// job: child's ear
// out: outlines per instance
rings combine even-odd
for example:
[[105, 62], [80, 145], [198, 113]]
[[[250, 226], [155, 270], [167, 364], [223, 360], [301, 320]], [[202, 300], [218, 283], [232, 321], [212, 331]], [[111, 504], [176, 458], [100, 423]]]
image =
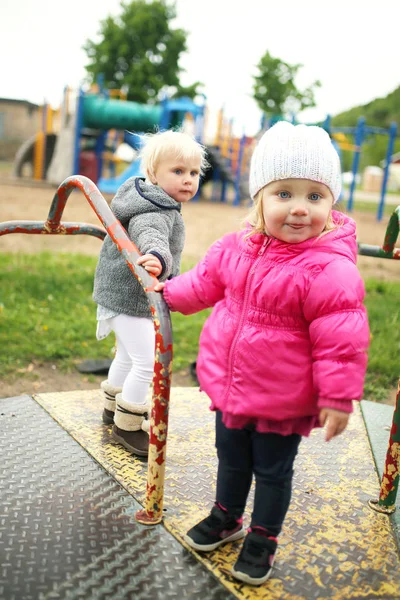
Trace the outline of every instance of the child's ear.
[[148, 172], [148, 178], [151, 182], [153, 185], [157, 185], [157, 180], [155, 174], [151, 172]]

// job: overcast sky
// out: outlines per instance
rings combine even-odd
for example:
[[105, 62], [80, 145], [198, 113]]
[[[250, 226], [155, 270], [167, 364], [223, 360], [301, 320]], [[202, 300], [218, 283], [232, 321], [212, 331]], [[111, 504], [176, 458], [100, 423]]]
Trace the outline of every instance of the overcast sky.
[[[400, 0], [258, 0], [176, 0], [178, 17], [174, 24], [188, 31], [188, 53], [182, 57], [181, 64], [187, 71], [181, 83], [188, 84], [196, 80], [202, 81], [210, 109], [215, 111], [223, 105], [227, 118], [234, 118], [236, 131], [244, 129], [251, 135], [256, 133], [260, 120], [260, 112], [250, 97], [257, 63], [267, 50], [273, 55], [292, 64], [299, 63], [304, 65], [296, 82], [300, 88], [320, 79], [322, 86], [316, 93], [317, 107], [300, 115], [305, 122], [310, 122], [386, 95], [400, 85], [399, 37]], [[56, 108], [60, 103], [64, 86], [78, 87], [84, 76], [85, 54], [81, 47], [87, 39], [96, 39], [100, 20], [120, 12], [120, 0], [0, 0], [0, 97], [23, 99], [38, 103], [48, 101]]]

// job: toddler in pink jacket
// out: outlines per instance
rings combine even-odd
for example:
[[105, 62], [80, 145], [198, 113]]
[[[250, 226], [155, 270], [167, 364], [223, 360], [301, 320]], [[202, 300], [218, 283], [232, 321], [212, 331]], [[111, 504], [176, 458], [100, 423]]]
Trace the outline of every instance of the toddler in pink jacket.
[[216, 411], [216, 444], [218, 459], [216, 500], [209, 516], [186, 534], [186, 542], [197, 551], [212, 551], [222, 544], [245, 537], [242, 518], [253, 475], [255, 479], [255, 498], [250, 527], [232, 574], [241, 581], [255, 585], [263, 583], [270, 575], [279, 535], [290, 503], [294, 462], [302, 436], [308, 436], [312, 428], [326, 426], [326, 442], [341, 433], [347, 425], [353, 401], [361, 399], [366, 369], [369, 332], [366, 310], [363, 305], [364, 286], [356, 266], [357, 248], [354, 220], [332, 209], [341, 192], [340, 158], [323, 128], [279, 122], [263, 135], [253, 153], [250, 171], [250, 191], [254, 206], [243, 231], [226, 235], [212, 246], [203, 260], [190, 271], [158, 286], [171, 310], [189, 314], [214, 306], [201, 334], [197, 370], [200, 386], [210, 397], [212, 410]]

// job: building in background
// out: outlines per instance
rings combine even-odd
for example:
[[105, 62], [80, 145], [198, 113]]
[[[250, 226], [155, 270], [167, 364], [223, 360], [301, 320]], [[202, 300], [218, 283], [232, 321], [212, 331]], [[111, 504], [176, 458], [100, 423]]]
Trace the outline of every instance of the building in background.
[[0, 160], [14, 160], [17, 151], [21, 144], [33, 136], [38, 131], [39, 113], [39, 105], [23, 100], [16, 99], [0, 98]]

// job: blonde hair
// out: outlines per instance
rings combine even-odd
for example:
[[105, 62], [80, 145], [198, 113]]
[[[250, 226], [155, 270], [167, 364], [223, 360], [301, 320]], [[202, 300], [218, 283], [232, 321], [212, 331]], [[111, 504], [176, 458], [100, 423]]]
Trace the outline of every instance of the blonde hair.
[[174, 157], [179, 160], [196, 159], [200, 158], [200, 174], [203, 175], [206, 169], [210, 166], [206, 159], [206, 148], [199, 143], [190, 135], [181, 131], [170, 130], [151, 134], [142, 135], [143, 145], [139, 155], [143, 172], [150, 179], [154, 178], [157, 168], [161, 162], [167, 158]]
[[[250, 236], [256, 233], [267, 234], [264, 219], [262, 203], [263, 195], [265, 187], [264, 187], [255, 195], [252, 209], [243, 222], [243, 224], [247, 229], [250, 224], [251, 230], [246, 235], [246, 237]], [[317, 236], [318, 238], [338, 228], [343, 225], [343, 218], [337, 223], [334, 222], [331, 210], [324, 228], [322, 232]]]

